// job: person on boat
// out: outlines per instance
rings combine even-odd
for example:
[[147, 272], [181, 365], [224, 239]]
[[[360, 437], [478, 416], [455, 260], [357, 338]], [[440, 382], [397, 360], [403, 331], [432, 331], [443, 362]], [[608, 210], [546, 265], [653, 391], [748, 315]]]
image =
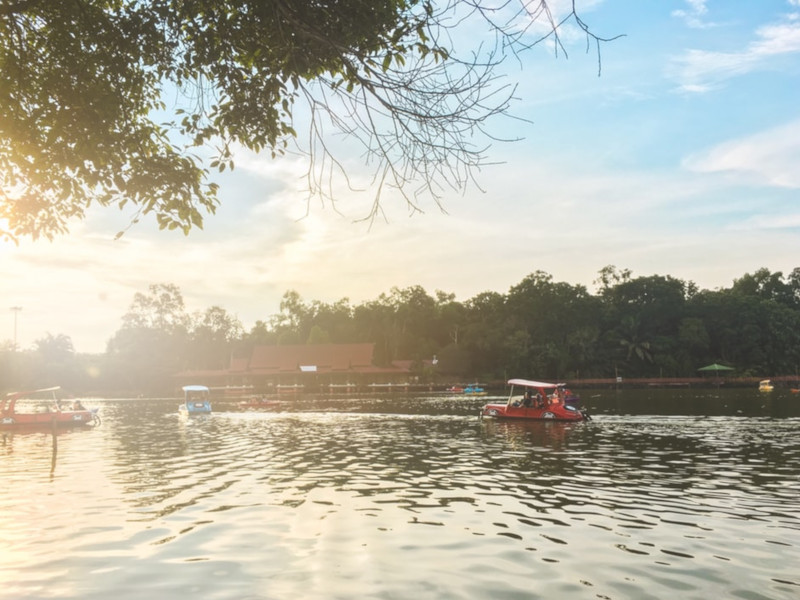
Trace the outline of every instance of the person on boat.
[[532, 406], [533, 401], [530, 390], [526, 388], [523, 400], [523, 407], [528, 408]]
[[72, 410], [77, 411], [81, 411], [86, 410], [80, 401], [80, 400], [76, 399], [75, 401], [74, 399], [72, 406]]

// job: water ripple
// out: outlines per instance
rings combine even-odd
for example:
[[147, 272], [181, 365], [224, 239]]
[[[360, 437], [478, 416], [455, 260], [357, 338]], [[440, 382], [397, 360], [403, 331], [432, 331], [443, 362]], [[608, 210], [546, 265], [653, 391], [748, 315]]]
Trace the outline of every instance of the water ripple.
[[431, 396], [395, 403], [380, 399], [292, 400], [273, 412], [247, 413], [222, 409], [209, 418], [179, 420], [172, 403], [107, 401], [102, 428], [59, 435], [56, 447], [48, 434], [7, 435], [0, 449], [0, 527], [7, 550], [0, 567], [0, 597], [126, 598], [200, 595], [209, 598], [387, 598], [417, 596], [423, 598], [644, 598], [683, 597], [797, 598], [799, 584], [793, 565], [799, 564], [800, 420], [722, 416], [705, 419], [601, 414], [588, 424], [508, 423], [477, 420], [475, 406]]

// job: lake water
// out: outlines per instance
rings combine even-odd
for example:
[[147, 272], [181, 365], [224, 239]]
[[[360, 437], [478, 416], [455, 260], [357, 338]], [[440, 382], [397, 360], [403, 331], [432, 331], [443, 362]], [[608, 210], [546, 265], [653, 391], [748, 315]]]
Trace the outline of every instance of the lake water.
[[753, 390], [581, 390], [594, 420], [579, 424], [494, 422], [476, 416], [486, 398], [458, 398], [444, 395], [334, 398], [302, 397], [283, 401], [275, 411], [245, 412], [218, 401], [212, 416], [188, 419], [177, 416], [178, 400], [85, 400], [86, 405], [100, 407], [101, 427], [59, 433], [0, 433], [0, 599], [63, 598], [115, 600], [177, 598], [228, 599], [529, 599], [800, 598], [800, 396], [781, 389], [765, 395]]

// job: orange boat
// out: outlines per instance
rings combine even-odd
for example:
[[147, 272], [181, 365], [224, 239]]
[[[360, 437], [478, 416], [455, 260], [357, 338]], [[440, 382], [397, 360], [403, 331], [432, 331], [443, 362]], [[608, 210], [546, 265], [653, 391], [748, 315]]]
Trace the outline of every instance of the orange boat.
[[[512, 387], [508, 399], [505, 403], [488, 403], [482, 408], [479, 416], [506, 419], [550, 420], [567, 421], [582, 421], [590, 419], [587, 412], [579, 408], [577, 398], [561, 383], [548, 383], [523, 379], [512, 379], [507, 382]], [[523, 389], [523, 394], [514, 395], [515, 386]]]
[[[101, 422], [97, 413], [99, 409], [87, 409], [78, 401], [58, 400], [56, 393], [61, 388], [57, 386], [32, 391], [8, 393], [4, 399], [0, 400], [0, 429], [8, 429], [38, 427], [61, 427], [97, 425]], [[37, 403], [37, 410], [33, 412], [19, 412], [16, 408], [17, 401], [25, 399]]]

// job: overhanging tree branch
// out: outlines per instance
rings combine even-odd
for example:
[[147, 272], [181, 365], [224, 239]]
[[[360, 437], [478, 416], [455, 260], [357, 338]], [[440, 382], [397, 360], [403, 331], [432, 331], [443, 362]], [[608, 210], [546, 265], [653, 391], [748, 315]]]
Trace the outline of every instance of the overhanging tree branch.
[[[548, 0], [510, 0], [499, 4], [478, 0], [346, 0], [323, 4], [309, 0], [77, 0], [40, 2], [0, 0], [0, 236], [52, 236], [62, 233], [93, 204], [134, 208], [133, 222], [152, 214], [161, 228], [190, 231], [218, 206], [217, 189], [209, 171], [233, 168], [236, 145], [277, 158], [294, 147], [308, 158], [308, 195], [336, 205], [336, 175], [350, 185], [347, 166], [330, 142], [339, 134], [360, 146], [364, 162], [373, 169], [373, 198], [368, 220], [380, 214], [384, 190], [397, 189], [412, 212], [423, 210], [425, 196], [442, 210], [446, 190], [463, 191], [485, 163], [492, 140], [491, 119], [509, 113], [516, 87], [497, 73], [503, 61], [550, 39], [556, 54], [566, 52], [560, 32], [572, 22], [597, 48], [599, 73], [601, 44], [615, 38], [597, 37], [578, 15], [573, 2], [569, 13], [557, 19]], [[464, 28], [476, 28], [477, 24], [494, 35], [494, 46], [463, 50], [455, 43]], [[307, 146], [302, 145], [295, 129], [301, 107], [310, 122]], [[167, 107], [163, 97], [180, 89], [175, 105]]]

